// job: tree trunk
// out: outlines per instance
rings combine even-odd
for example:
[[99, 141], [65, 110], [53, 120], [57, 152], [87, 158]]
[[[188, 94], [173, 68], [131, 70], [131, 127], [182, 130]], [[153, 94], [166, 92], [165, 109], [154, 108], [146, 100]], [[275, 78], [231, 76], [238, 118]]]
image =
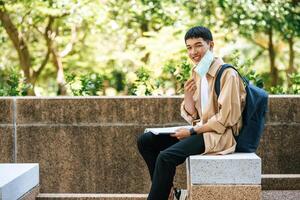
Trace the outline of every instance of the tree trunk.
[[52, 58], [53, 63], [56, 68], [57, 72], [57, 77], [56, 79], [58, 87], [57, 95], [66, 95], [67, 93], [67, 91], [65, 85], [64, 72], [63, 68], [62, 59], [58, 53], [57, 53], [53, 48], [51, 52], [53, 60]]
[[[49, 16], [49, 18], [47, 26], [44, 33], [43, 34], [46, 41], [47, 47], [47, 52], [44, 60], [39, 68], [35, 73], [34, 71], [34, 83], [47, 63], [51, 53], [52, 57], [52, 61], [54, 66], [55, 66], [57, 73], [57, 77], [56, 77], [58, 88], [57, 95], [66, 95], [66, 91], [64, 75], [62, 62], [62, 58], [61, 54], [57, 52], [54, 40], [57, 34], [57, 32], [53, 30], [53, 26], [55, 19], [55, 17], [51, 16]], [[66, 50], [62, 53], [68, 53], [67, 51], [73, 47], [67, 46]]]
[[289, 62], [288, 71], [287, 69], [286, 75], [288, 82], [288, 84], [289, 88], [292, 84], [288, 75], [293, 73], [297, 71], [296, 70], [294, 67], [294, 56], [295, 58], [293, 46], [294, 44], [293, 37], [292, 37], [288, 39], [289, 49]]
[[50, 55], [52, 47], [52, 42], [51, 38], [52, 32], [52, 24], [54, 23], [54, 19], [53, 17], [49, 17], [48, 23], [46, 27], [44, 32], [41, 32], [43, 35], [46, 41], [47, 47], [47, 51], [44, 59], [37, 71], [34, 71], [32, 75], [32, 79], [31, 81], [34, 87], [36, 82], [42, 71], [45, 67], [48, 62]]
[[53, 39], [52, 42], [52, 46], [51, 44], [52, 49], [51, 52], [53, 56], [53, 63], [57, 70], [57, 82], [58, 88], [57, 95], [66, 95], [67, 93], [66, 84], [64, 76], [64, 70], [62, 60], [62, 58], [69, 54], [72, 50], [74, 43], [76, 42], [77, 36], [76, 26], [74, 25], [72, 28], [72, 33], [70, 42], [68, 43], [63, 51], [59, 52], [58, 52], [57, 48], [58, 49], [54, 43]]
[[272, 27], [271, 27], [268, 32], [269, 40], [268, 44], [268, 48], [270, 63], [271, 80], [271, 84], [272, 86], [276, 86], [278, 82], [278, 70], [275, 65], [275, 58], [276, 56], [273, 43], [273, 32]]
[[30, 71], [31, 65], [31, 61], [29, 51], [27, 46], [21, 33], [19, 33], [17, 29], [11, 20], [8, 14], [2, 9], [0, 9], [0, 19], [9, 37], [13, 43], [14, 46], [17, 51], [19, 59], [20, 65], [24, 73], [24, 75], [26, 79], [26, 83], [31, 83], [31, 75]]

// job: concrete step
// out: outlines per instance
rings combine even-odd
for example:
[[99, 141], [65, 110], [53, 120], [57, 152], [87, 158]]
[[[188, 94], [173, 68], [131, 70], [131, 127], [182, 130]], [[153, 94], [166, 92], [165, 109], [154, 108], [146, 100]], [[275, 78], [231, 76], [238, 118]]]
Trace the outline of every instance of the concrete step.
[[190, 156], [187, 163], [187, 173], [190, 184], [199, 185], [222, 185], [226, 184], [239, 185], [261, 185], [261, 159], [254, 153], [232, 153], [234, 154], [222, 155], [200, 155]]
[[[76, 193], [41, 193], [37, 196], [37, 200], [85, 200], [91, 200], [89, 199], [97, 200], [146, 200], [148, 195], [149, 194], [102, 194], [96, 193], [98, 194], [84, 193], [80, 193], [82, 194]], [[186, 190], [182, 190], [182, 192], [180, 200], [185, 200], [186, 194]]]
[[37, 200], [72, 200], [91, 200], [89, 199], [98, 200], [146, 200], [147, 198], [147, 194], [109, 194], [89, 193], [41, 193], [37, 196]]
[[34, 199], [37, 194], [39, 190], [39, 165], [34, 163], [29, 163], [23, 164], [20, 163], [16, 164], [7, 163], [3, 164], [0, 164], [0, 199], [3, 200], [29, 199]]
[[[44, 193], [42, 193], [38, 195], [37, 200], [90, 200], [146, 200], [147, 196], [147, 194], [82, 194], [68, 193], [70, 194], [64, 193], [65, 194], [59, 193], [55, 194], [55, 193], [48, 194]], [[262, 191], [262, 200], [299, 200], [300, 198], [300, 190], [269, 190], [265, 191]], [[185, 196], [186, 191], [183, 191], [183, 192]], [[184, 200], [184, 198], [181, 198], [181, 200]]]
[[263, 174], [262, 177], [262, 189], [265, 190], [299, 190], [300, 188], [300, 174]]

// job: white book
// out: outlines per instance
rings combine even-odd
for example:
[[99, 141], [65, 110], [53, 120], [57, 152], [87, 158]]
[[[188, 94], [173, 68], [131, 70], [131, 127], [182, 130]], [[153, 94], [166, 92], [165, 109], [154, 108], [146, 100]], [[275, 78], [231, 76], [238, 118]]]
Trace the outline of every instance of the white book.
[[185, 128], [189, 129], [193, 127], [189, 125], [187, 126], [179, 126], [171, 127], [155, 128], [146, 128], [144, 132], [144, 133], [149, 132], [150, 132], [156, 135], [163, 134], [171, 134], [175, 133], [176, 130], [180, 128]]

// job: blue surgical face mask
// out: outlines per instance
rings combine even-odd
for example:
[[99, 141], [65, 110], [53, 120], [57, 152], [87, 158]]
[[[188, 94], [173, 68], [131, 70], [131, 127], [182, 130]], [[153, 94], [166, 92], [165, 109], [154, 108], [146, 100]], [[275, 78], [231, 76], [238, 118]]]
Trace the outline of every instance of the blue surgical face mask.
[[199, 62], [194, 70], [200, 77], [202, 77], [208, 72], [209, 68], [213, 61], [214, 57], [213, 52], [208, 49], [205, 54]]

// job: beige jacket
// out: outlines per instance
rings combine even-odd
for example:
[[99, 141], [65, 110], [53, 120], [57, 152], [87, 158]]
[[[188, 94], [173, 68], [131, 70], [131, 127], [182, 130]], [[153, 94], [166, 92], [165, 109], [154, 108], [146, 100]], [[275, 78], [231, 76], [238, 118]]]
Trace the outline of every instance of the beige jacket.
[[236, 71], [233, 69], [229, 69], [225, 70], [221, 78], [220, 84], [221, 91], [218, 99], [214, 89], [217, 73], [219, 69], [224, 62], [221, 58], [216, 58], [210, 67], [207, 76], [209, 91], [208, 97], [209, 101], [206, 110], [202, 114], [201, 107], [201, 100], [200, 96], [201, 92], [201, 79], [199, 75], [194, 72], [194, 67], [193, 70], [192, 75], [196, 83], [197, 88], [193, 96], [197, 113], [193, 116], [186, 111], [184, 105], [184, 100], [181, 105], [181, 116], [188, 122], [193, 125], [199, 125], [207, 123], [210, 128], [214, 130], [213, 132], [207, 132], [203, 134], [205, 145], [205, 150], [204, 154], [227, 154], [235, 151], [236, 143], [233, 134], [238, 135], [242, 125], [242, 111], [245, 105], [246, 93], [243, 82]]

